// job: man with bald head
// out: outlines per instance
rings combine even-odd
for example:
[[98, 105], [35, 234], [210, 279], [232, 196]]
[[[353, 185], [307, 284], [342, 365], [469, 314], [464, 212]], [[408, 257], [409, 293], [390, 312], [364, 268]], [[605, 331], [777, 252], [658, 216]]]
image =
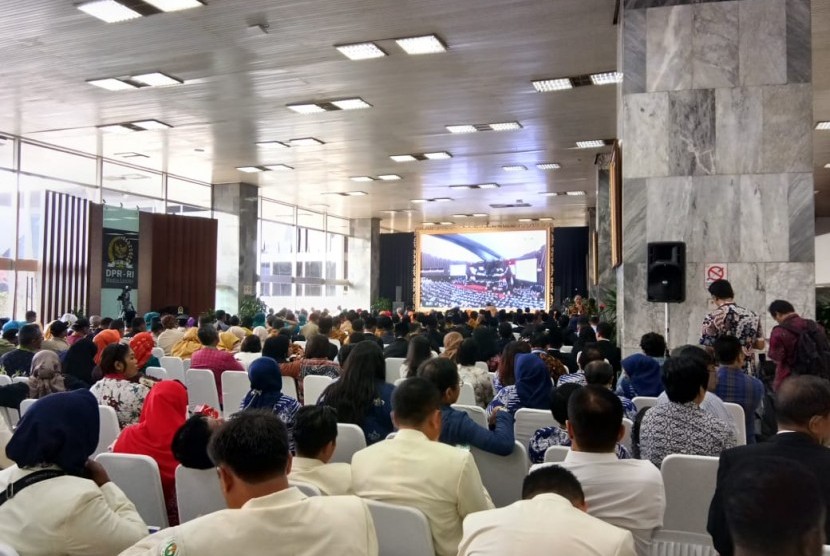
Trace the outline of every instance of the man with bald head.
[[[778, 424], [778, 433], [767, 442], [728, 449], [721, 454], [717, 480], [717, 488], [710, 507], [707, 529], [713, 538], [714, 546], [721, 556], [732, 556], [734, 552], [731, 533], [724, 513], [724, 490], [732, 479], [731, 475], [758, 458], [770, 456], [800, 463], [816, 476], [826, 504], [830, 503], [830, 448], [825, 447], [830, 443], [830, 381], [815, 376], [804, 375], [787, 378], [781, 385], [777, 393], [776, 416]], [[825, 530], [830, 540], [830, 507], [826, 513]]]

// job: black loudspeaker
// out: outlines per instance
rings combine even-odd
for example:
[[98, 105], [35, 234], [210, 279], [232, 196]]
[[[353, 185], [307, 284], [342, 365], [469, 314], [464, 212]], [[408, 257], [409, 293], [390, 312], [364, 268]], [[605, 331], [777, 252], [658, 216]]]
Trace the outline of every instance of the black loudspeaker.
[[657, 242], [647, 244], [648, 259], [647, 272], [647, 301], [665, 303], [680, 303], [685, 301], [686, 286], [685, 281], [686, 267], [686, 245], [682, 242]]

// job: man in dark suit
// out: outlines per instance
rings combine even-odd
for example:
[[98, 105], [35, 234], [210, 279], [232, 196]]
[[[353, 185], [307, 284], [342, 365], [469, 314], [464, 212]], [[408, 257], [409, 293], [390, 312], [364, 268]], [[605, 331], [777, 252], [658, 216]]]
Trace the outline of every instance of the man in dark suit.
[[568, 369], [570, 374], [578, 372], [578, 367], [574, 354], [560, 352], [563, 344], [563, 337], [561, 329], [557, 328], [551, 328], [548, 335], [550, 349], [547, 350], [547, 353], [562, 362]]
[[595, 345], [600, 351], [605, 359], [611, 364], [617, 376], [621, 370], [621, 350], [611, 339], [613, 335], [613, 329], [612, 325], [606, 322], [600, 322], [597, 326], [596, 332], [597, 342]]
[[407, 354], [408, 346], [407, 336], [410, 330], [409, 323], [405, 321], [401, 321], [394, 326], [395, 334], [395, 340], [384, 349], [383, 354], [384, 358], [405, 358]]
[[[816, 475], [826, 504], [830, 505], [830, 449], [824, 446], [830, 439], [830, 382], [815, 376], [804, 375], [789, 378], [783, 382], [777, 393], [778, 400], [777, 407], [778, 434], [766, 442], [728, 449], [721, 454], [716, 489], [710, 508], [707, 529], [713, 539], [715, 549], [723, 556], [734, 555], [731, 533], [727, 524], [724, 509], [724, 490], [730, 482], [732, 473], [759, 457], [766, 456], [780, 457], [800, 463]], [[830, 539], [830, 507], [826, 514], [825, 529]]]

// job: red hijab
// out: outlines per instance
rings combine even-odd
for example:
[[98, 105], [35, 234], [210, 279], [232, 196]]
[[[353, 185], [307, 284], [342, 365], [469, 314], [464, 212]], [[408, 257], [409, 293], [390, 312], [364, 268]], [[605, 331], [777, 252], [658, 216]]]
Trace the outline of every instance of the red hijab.
[[119, 342], [121, 340], [121, 336], [117, 330], [111, 329], [100, 331], [93, 339], [93, 341], [97, 347], [97, 354], [95, 355], [94, 362], [98, 365], [100, 364], [103, 351], [108, 345]]
[[137, 369], [142, 370], [152, 356], [152, 351], [155, 346], [155, 342], [151, 333], [149, 332], [144, 332], [136, 335], [131, 339], [129, 344], [137, 360]]

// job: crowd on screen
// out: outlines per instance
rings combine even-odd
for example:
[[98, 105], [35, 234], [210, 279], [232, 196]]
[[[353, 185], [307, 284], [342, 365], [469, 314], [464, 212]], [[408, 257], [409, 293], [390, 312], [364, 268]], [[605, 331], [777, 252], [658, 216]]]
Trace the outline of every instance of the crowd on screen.
[[544, 305], [544, 296], [538, 287], [522, 287], [518, 286], [502, 291], [486, 291], [482, 285], [479, 289], [468, 286], [463, 281], [457, 282], [452, 282], [421, 277], [420, 294], [423, 307], [453, 307], [458, 305], [476, 307], [483, 307], [491, 304], [498, 307], [539, 307]]
[[[7, 414], [36, 399], [13, 429], [0, 417], [0, 541], [23, 555], [72, 554], [379, 554], [377, 532], [366, 499], [418, 509], [427, 519], [436, 555], [544, 554], [650, 556], [654, 532], [662, 528], [666, 501], [661, 465], [673, 453], [721, 458], [707, 521], [714, 547], [722, 555], [819, 555], [830, 530], [830, 349], [825, 331], [816, 322], [800, 317], [789, 302], [777, 299], [766, 310], [777, 323], [766, 341], [758, 313], [737, 304], [730, 283], [718, 280], [708, 288], [714, 307], [702, 323], [698, 345], [668, 346], [660, 333], [645, 332], [638, 352], [623, 358], [613, 328], [593, 301], [579, 297], [556, 311], [480, 309], [439, 312], [283, 311], [241, 319], [221, 312], [200, 317], [152, 313], [123, 320], [67, 314], [43, 327], [32, 312], [24, 322], [5, 320], [0, 345], [0, 369], [16, 381], [0, 387], [0, 406]], [[101, 404], [115, 410], [121, 431], [110, 452], [149, 456], [157, 463], [170, 527], [154, 533], [94, 456], [98, 447]], [[470, 448], [508, 458], [516, 452], [515, 418], [522, 408], [549, 412], [551, 425], [537, 429], [522, 450], [532, 465], [515, 503], [496, 509]], [[151, 378], [162, 352], [214, 373], [220, 397], [223, 372], [247, 371], [251, 388], [232, 418], [221, 420], [221, 407], [189, 406], [187, 389], [180, 381]], [[178, 519], [176, 468], [216, 469], [227, 509], [187, 521]], [[332, 463], [340, 422], [359, 426], [367, 445], [347, 463]], [[316, 400], [302, 390], [306, 376], [324, 376], [333, 380]], [[545, 463], [547, 450], [568, 447], [564, 462]], [[308, 497], [291, 484], [313, 484], [323, 495]], [[472, 408], [456, 405], [465, 386], [472, 390]], [[736, 422], [726, 404], [741, 405], [746, 419]], [[282, 392], [284, 383], [293, 379], [296, 395]], [[469, 416], [478, 412], [487, 420], [483, 427]], [[393, 377], [386, 370], [395, 358]]]

